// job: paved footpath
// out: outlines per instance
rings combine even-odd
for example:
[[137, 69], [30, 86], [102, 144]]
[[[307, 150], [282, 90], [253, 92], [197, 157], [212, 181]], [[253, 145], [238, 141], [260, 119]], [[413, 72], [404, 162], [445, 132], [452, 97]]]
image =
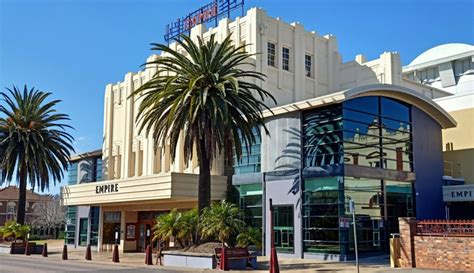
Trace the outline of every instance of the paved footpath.
[[[179, 268], [152, 266], [146, 266], [144, 263], [144, 253], [131, 253], [120, 256], [120, 263], [112, 263], [112, 253], [92, 253], [93, 261], [84, 261], [84, 251], [69, 251], [69, 260], [65, 261], [61, 260], [61, 252], [58, 250], [51, 250], [48, 259], [37, 255], [28, 256], [19, 255], [0, 254], [0, 272], [16, 273], [31, 272], [37, 273], [56, 272], [97, 272], [101, 273], [126, 272], [150, 272], [165, 273], [188, 272], [203, 272], [207, 273], [220, 272], [217, 270], [194, 270]], [[316, 260], [284, 259], [280, 259], [280, 268], [281, 272], [302, 273], [325, 272], [350, 273], [356, 272], [356, 268], [354, 263], [329, 262]], [[415, 269], [396, 269], [390, 268], [387, 264], [388, 260], [386, 256], [373, 259], [363, 259], [361, 262], [360, 273], [367, 273], [446, 273], [450, 271], [423, 270]], [[268, 272], [268, 259], [259, 257], [259, 264], [260, 270], [246, 271], [230, 271], [239, 273], [248, 272], [252, 272], [259, 273]]]

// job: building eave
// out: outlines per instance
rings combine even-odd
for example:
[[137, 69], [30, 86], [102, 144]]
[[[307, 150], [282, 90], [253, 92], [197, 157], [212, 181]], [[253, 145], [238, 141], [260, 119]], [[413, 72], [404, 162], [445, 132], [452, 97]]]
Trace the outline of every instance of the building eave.
[[443, 129], [456, 127], [457, 123], [446, 111], [432, 100], [416, 91], [399, 85], [381, 84], [373, 84], [349, 89], [311, 99], [272, 108], [271, 111], [266, 110], [263, 114], [264, 117], [269, 117], [297, 111], [301, 111], [324, 106], [336, 103], [340, 103], [347, 100], [359, 97], [372, 96], [381, 96], [393, 98], [408, 103], [417, 107], [425, 112], [440, 124]]

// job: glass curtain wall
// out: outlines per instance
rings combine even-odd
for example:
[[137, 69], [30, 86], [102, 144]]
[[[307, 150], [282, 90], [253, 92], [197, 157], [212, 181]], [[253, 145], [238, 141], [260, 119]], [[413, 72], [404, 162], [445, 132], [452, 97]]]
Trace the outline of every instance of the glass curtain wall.
[[413, 165], [410, 106], [392, 99], [381, 97], [363, 97], [343, 102], [344, 154], [344, 160], [345, 164], [349, 164], [403, 171], [412, 171]]
[[409, 172], [413, 172], [411, 106], [395, 100], [383, 97], [363, 97], [347, 101], [342, 104], [311, 110], [303, 114], [303, 145], [304, 149], [303, 190], [303, 236], [305, 252], [349, 254], [353, 252], [354, 240], [350, 227], [349, 200], [355, 200], [358, 238], [361, 251], [381, 251], [386, 249], [389, 233], [398, 232], [398, 217], [414, 216], [413, 193], [413, 183], [406, 181], [390, 181], [388, 175], [386, 179], [375, 179], [360, 177], [344, 177], [344, 166], [355, 165], [373, 168]]
[[259, 128], [255, 128], [252, 130], [255, 137], [255, 143], [251, 146], [249, 151], [245, 148], [248, 146], [241, 138], [242, 152], [242, 157], [240, 161], [234, 156], [234, 174], [239, 175], [237, 174], [255, 173], [259, 173], [261, 169], [261, 139], [258, 133]]
[[[75, 240], [77, 220], [77, 207], [75, 206], [68, 206], [66, 212], [66, 216], [65, 239], [65, 243], [74, 245], [75, 244]], [[69, 163], [68, 176], [68, 185], [73, 185], [77, 184], [78, 167], [78, 163], [76, 162], [74, 163]]]
[[238, 188], [240, 197], [240, 201], [239, 203], [240, 207], [243, 212], [243, 219], [245, 223], [253, 227], [262, 228], [262, 206], [263, 192], [261, 183], [254, 184], [250, 184], [240, 185]]
[[99, 221], [100, 214], [100, 207], [91, 207], [90, 210], [90, 217], [89, 215], [90, 221], [90, 245], [97, 246], [98, 244]]
[[303, 117], [304, 176], [303, 191], [303, 231], [304, 251], [322, 253], [340, 253], [340, 242], [347, 242], [347, 236], [340, 232], [339, 221], [340, 216], [344, 215], [343, 180], [341, 169], [343, 161], [343, 128], [342, 109], [341, 105], [334, 105], [329, 107], [321, 108], [307, 112]]

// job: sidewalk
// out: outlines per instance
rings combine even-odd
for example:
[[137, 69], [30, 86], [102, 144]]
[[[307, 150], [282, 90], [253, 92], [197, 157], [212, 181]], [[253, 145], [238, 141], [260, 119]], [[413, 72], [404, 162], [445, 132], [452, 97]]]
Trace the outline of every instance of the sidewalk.
[[[94, 263], [121, 266], [126, 266], [138, 268], [159, 269], [165, 269], [166, 271], [185, 272], [221, 272], [218, 270], [202, 270], [185, 268], [165, 267], [155, 265], [149, 266], [145, 265], [145, 253], [126, 253], [120, 255], [120, 263], [112, 263], [112, 252], [101, 252], [103, 253], [92, 252], [92, 261], [85, 261], [85, 250], [81, 249], [73, 249], [68, 251], [68, 258], [72, 261], [80, 261], [86, 263]], [[356, 272], [355, 262], [337, 262], [316, 260], [288, 259], [279, 259], [280, 269], [281, 272], [302, 273], [325, 272], [350, 273]], [[388, 256], [387, 255], [361, 259], [360, 264], [360, 272], [365, 273], [394, 273], [411, 272], [428, 273], [432, 272], [441, 273], [447, 273], [451, 271], [420, 270], [422, 269], [400, 269], [390, 268]], [[258, 257], [258, 261], [259, 269], [242, 271], [233, 270], [230, 272], [236, 272], [240, 273], [247, 272], [264, 273], [268, 272], [268, 257]], [[63, 250], [56, 247], [49, 250], [49, 257], [43, 259], [50, 259], [61, 260], [61, 251]], [[156, 263], [156, 256], [153, 254], [153, 263]]]

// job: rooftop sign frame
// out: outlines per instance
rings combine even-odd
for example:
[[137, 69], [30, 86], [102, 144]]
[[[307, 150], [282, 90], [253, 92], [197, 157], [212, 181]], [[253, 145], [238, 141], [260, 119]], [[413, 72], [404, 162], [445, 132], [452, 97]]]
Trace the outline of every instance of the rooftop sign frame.
[[244, 12], [244, 0], [214, 0], [207, 4], [183, 17], [178, 19], [171, 23], [167, 24], [164, 37], [165, 40], [168, 44], [175, 39], [179, 38], [180, 35], [186, 33], [189, 35], [191, 29], [195, 26], [202, 23], [206, 23], [214, 21], [216, 26], [219, 19], [231, 16], [231, 12], [241, 7], [242, 17]]

